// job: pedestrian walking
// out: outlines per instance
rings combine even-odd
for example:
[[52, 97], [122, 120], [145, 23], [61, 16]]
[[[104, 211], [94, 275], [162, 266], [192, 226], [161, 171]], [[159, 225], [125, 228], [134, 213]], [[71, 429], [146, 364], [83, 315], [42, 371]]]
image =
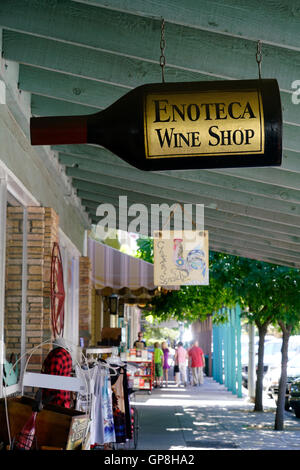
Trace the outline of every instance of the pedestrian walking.
[[180, 375], [180, 379], [179, 383], [177, 383], [178, 387], [182, 382], [185, 387], [187, 384], [187, 370], [186, 372], [187, 366], [188, 354], [186, 350], [183, 347], [183, 343], [179, 341], [178, 346], [175, 355], [175, 365], [178, 365]]
[[193, 386], [200, 385], [204, 384], [203, 383], [203, 375], [204, 359], [204, 355], [203, 350], [199, 347], [198, 340], [194, 341], [192, 346], [188, 353], [189, 357], [189, 366], [190, 366], [192, 370]]
[[155, 379], [155, 385], [154, 385], [156, 388], [160, 386], [160, 388], [162, 388], [163, 374], [164, 354], [162, 350], [159, 346], [159, 342], [154, 343], [154, 359]]
[[162, 345], [162, 350], [164, 355], [163, 368], [163, 378], [165, 381], [165, 386], [168, 387], [168, 373], [170, 368], [169, 361], [169, 350], [166, 342], [163, 342]]
[[173, 360], [173, 362], [174, 368], [173, 366], [174, 373], [175, 385], [178, 386], [179, 386], [180, 382], [180, 375], [178, 362], [176, 354], [177, 354], [177, 347], [175, 347], [175, 352]]

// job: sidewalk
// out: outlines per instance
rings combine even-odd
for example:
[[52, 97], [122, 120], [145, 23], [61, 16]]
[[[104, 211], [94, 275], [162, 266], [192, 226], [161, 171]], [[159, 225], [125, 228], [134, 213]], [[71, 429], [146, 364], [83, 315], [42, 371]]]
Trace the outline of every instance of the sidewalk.
[[177, 388], [172, 381], [168, 388], [154, 389], [150, 395], [141, 392], [137, 392], [134, 403], [137, 407], [139, 415], [139, 427], [138, 450], [263, 450], [300, 450], [300, 419], [296, 418], [292, 412], [285, 412], [285, 431], [274, 431], [275, 411], [275, 405], [273, 401], [268, 399], [264, 399], [264, 407], [265, 411], [261, 413], [253, 412], [253, 404], [249, 403], [246, 395], [242, 398], [238, 398], [221, 385], [209, 377], [205, 377], [203, 386], [197, 387], [190, 386]]

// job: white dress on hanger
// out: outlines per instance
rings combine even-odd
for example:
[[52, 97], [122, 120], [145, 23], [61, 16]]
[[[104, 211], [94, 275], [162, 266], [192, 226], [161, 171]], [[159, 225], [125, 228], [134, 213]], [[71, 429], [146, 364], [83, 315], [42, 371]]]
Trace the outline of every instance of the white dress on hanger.
[[91, 445], [96, 444], [100, 445], [107, 443], [115, 442], [115, 434], [112, 401], [112, 393], [109, 369], [99, 363], [97, 367], [98, 370], [95, 378], [94, 393], [94, 398], [92, 408]]

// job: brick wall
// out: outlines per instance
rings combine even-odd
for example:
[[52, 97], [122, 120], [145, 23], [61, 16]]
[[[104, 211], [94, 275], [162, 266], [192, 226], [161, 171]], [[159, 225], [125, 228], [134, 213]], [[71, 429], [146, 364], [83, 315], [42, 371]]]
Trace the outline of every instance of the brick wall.
[[[58, 240], [58, 226], [59, 218], [53, 209], [40, 207], [28, 207], [27, 234], [27, 291], [26, 314], [26, 351], [30, 350], [51, 337], [50, 298], [50, 277], [51, 257], [53, 242]], [[7, 211], [6, 290], [5, 331], [7, 353], [14, 352], [20, 352], [21, 324], [22, 275], [23, 229], [23, 207], [8, 207]], [[51, 348], [51, 345], [43, 350], [39, 350], [31, 357], [29, 370], [40, 370], [45, 355]]]
[[[27, 268], [26, 319], [26, 350], [28, 351], [52, 337], [51, 322], [50, 287], [51, 259], [53, 243], [58, 241], [59, 218], [53, 209], [40, 207], [27, 207]], [[23, 234], [23, 207], [8, 207], [7, 213], [6, 288], [5, 331], [6, 347], [8, 357], [13, 352], [20, 353], [21, 343], [22, 270]], [[85, 347], [90, 344], [91, 334], [91, 326], [93, 304], [91, 272], [91, 260], [87, 257], [81, 257], [79, 261], [79, 336], [84, 338]], [[38, 350], [32, 355], [28, 370], [40, 370], [44, 359], [51, 346]]]
[[22, 297], [22, 259], [23, 209], [20, 207], [9, 207], [7, 213], [7, 230], [6, 237], [7, 241], [6, 248], [6, 279], [5, 288], [6, 292], [5, 305], [5, 318], [4, 322], [5, 332], [6, 354], [8, 360], [12, 352], [19, 354], [21, 349], [21, 319]]

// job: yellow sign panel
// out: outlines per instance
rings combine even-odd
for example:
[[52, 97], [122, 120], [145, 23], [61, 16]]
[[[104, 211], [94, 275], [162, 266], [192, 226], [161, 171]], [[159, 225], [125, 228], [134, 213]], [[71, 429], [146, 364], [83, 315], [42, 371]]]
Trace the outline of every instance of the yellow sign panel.
[[191, 156], [249, 154], [264, 154], [264, 119], [261, 95], [259, 90], [245, 90], [227, 91], [222, 91], [214, 91], [149, 93], [144, 99], [144, 123], [146, 158], [150, 159], [159, 158]]
[[154, 233], [154, 285], [159, 286], [203, 285], [209, 285], [209, 262], [208, 231], [185, 231], [163, 231]]

